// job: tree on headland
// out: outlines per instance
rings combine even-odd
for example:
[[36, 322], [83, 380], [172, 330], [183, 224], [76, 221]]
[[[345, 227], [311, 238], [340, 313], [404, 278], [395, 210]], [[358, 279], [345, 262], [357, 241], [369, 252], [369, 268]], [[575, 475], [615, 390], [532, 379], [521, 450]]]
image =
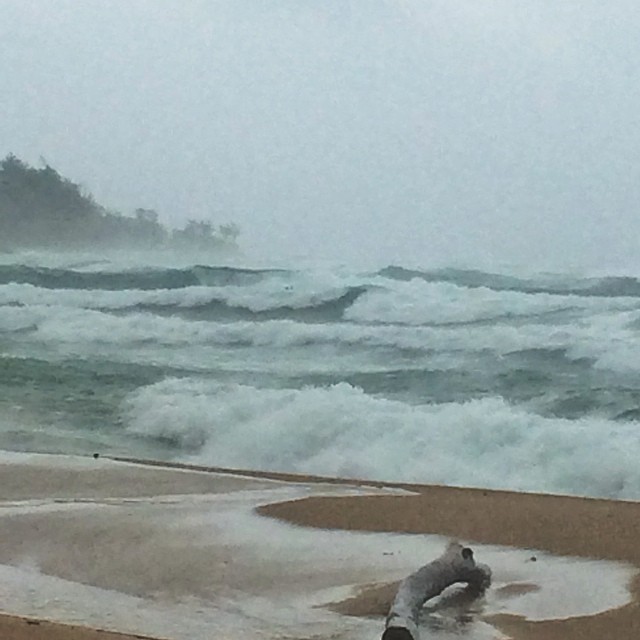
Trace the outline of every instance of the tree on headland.
[[91, 194], [84, 192], [80, 186], [63, 177], [45, 161], [40, 169], [33, 168], [11, 153], [0, 161], [0, 252], [21, 249], [78, 250], [98, 248], [108, 250], [131, 249], [232, 250], [237, 248], [236, 242], [239, 230], [235, 224], [223, 224], [216, 229], [210, 221], [190, 220], [183, 229], [169, 230], [160, 223], [158, 213], [152, 209], [138, 208], [131, 217], [107, 210], [96, 202]]
[[240, 233], [240, 229], [238, 225], [234, 223], [221, 224], [218, 231], [220, 235], [223, 239], [227, 239], [234, 242], [236, 241]]
[[3, 246], [19, 246], [34, 247], [60, 244], [71, 245], [88, 242], [95, 233], [105, 212], [93, 200], [91, 196], [83, 195], [77, 185], [63, 178], [48, 164], [41, 169], [32, 168], [11, 153], [0, 164], [0, 238]]

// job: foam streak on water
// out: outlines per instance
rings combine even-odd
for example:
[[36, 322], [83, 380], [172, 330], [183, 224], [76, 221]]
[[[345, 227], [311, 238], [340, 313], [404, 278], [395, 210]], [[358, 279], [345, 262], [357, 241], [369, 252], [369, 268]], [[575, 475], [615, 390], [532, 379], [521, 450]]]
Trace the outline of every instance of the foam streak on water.
[[517, 275], [453, 269], [421, 270], [393, 266], [366, 272], [349, 269], [256, 269], [209, 265], [124, 266], [106, 261], [47, 266], [33, 259], [0, 265], [0, 448], [68, 453], [98, 451], [228, 466], [417, 482], [430, 482], [640, 499], [640, 339], [640, 282], [632, 276]]

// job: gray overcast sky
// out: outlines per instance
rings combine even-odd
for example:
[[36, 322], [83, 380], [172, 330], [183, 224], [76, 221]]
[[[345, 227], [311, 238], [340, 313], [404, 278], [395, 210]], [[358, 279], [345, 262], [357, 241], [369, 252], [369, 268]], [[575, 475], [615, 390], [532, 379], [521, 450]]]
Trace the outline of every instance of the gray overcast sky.
[[156, 208], [167, 223], [203, 216], [240, 223], [245, 250], [277, 260], [299, 256], [355, 262], [491, 265], [514, 261], [542, 268], [589, 266], [637, 269], [640, 265], [640, 2], [633, 0], [351, 0], [0, 0], [0, 156], [11, 152], [36, 165], [42, 156], [63, 174], [85, 186], [103, 204], [127, 213], [139, 206]]

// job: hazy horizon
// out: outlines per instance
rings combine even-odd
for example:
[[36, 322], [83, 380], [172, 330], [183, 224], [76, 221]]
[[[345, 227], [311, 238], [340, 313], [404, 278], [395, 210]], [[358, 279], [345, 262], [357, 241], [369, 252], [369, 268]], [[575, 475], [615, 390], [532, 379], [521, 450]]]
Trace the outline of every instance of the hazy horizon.
[[83, 185], [101, 204], [128, 214], [137, 207], [155, 208], [166, 224], [179, 225], [189, 218], [209, 217], [218, 223], [237, 222], [242, 229], [241, 243], [248, 256], [280, 262], [300, 258], [355, 263], [452, 264], [493, 268], [503, 264], [528, 265], [536, 269], [583, 269], [637, 271], [638, 203], [640, 199], [640, 85], [638, 77], [640, 6], [627, 0], [609, 3], [493, 0], [479, 4], [471, 0], [310, 1], [193, 0], [186, 3], [153, 0], [31, 2], [0, 0], [4, 19], [0, 25], [0, 156], [12, 153], [37, 166], [41, 157], [70, 179]]

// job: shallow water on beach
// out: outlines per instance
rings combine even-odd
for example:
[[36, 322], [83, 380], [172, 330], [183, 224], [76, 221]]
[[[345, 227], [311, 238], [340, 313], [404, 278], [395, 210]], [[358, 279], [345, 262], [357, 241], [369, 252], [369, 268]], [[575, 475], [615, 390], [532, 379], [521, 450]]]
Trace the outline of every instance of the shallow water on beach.
[[[315, 495], [342, 495], [371, 493], [379, 490], [323, 485], [292, 484], [203, 473], [153, 468], [102, 460], [12, 454], [5, 457], [3, 468], [12, 470], [17, 482], [0, 486], [0, 522], [3, 532], [0, 548], [0, 601], [7, 612], [181, 640], [208, 640], [212, 635], [261, 639], [296, 638], [341, 638], [357, 640], [382, 634], [385, 611], [366, 618], [337, 614], [324, 605], [356, 596], [364, 599], [370, 586], [399, 580], [440, 554], [448, 541], [441, 537], [305, 529], [254, 514], [257, 505]], [[488, 614], [509, 612], [537, 620], [591, 614], [625, 604], [631, 598], [626, 586], [634, 570], [618, 563], [556, 557], [536, 551], [474, 546], [476, 560], [492, 567], [493, 585], [483, 598], [469, 601], [459, 589], [451, 588], [425, 608], [423, 625], [441, 640], [458, 637], [480, 640], [499, 637], [499, 633], [482, 619]]]

